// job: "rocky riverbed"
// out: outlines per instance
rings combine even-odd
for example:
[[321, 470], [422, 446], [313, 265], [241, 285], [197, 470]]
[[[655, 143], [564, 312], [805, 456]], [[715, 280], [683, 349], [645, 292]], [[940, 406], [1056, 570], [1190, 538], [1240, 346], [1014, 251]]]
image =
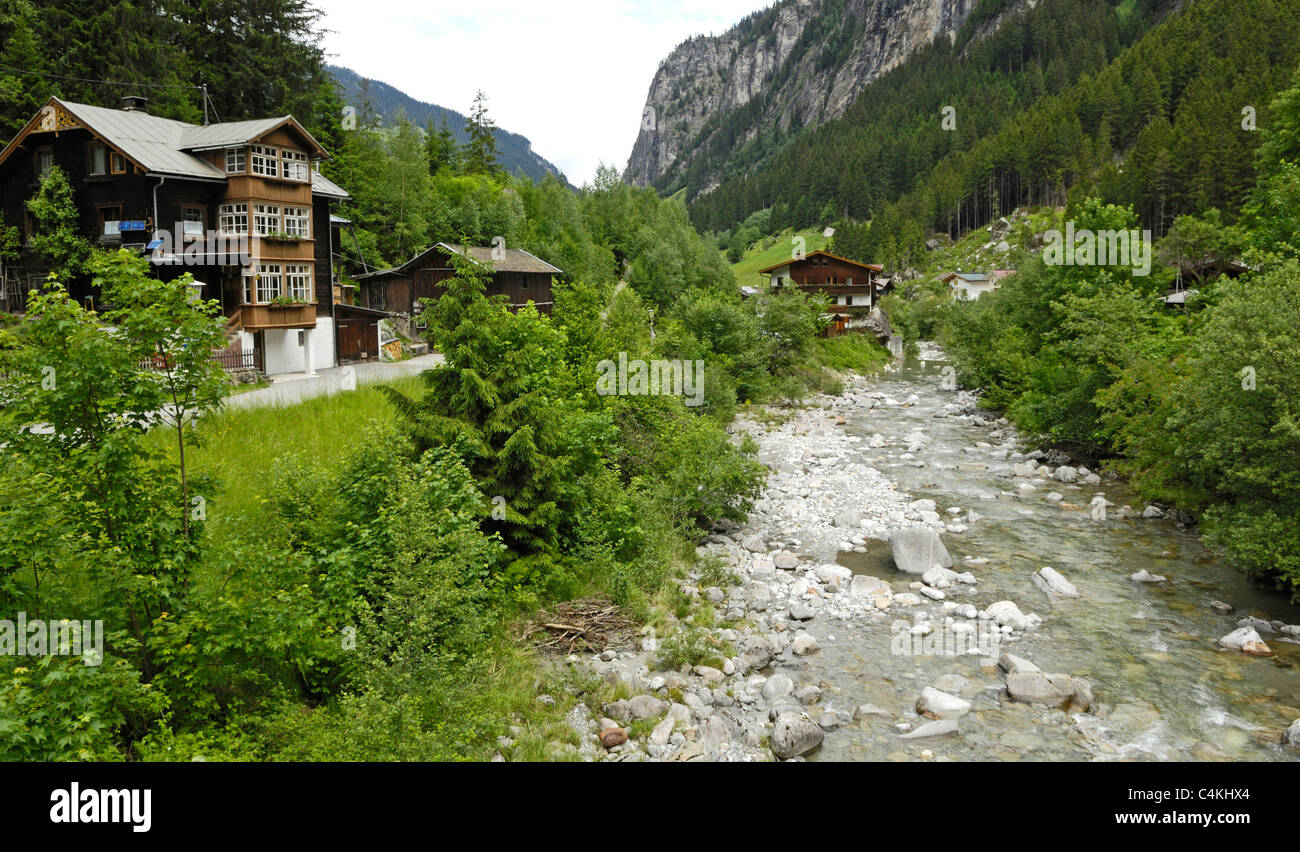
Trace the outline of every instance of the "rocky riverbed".
[[[1124, 502], [1124, 484], [1061, 458], [1024, 450], [1008, 423], [976, 408], [974, 395], [952, 389], [938, 348], [926, 346], [922, 361], [869, 378], [849, 377], [843, 396], [819, 398], [781, 422], [739, 418], [734, 427], [753, 436], [771, 473], [745, 527], [720, 527], [699, 546], [700, 556], [722, 561], [733, 581], [707, 585], [697, 572], [680, 589], [712, 616], [690, 630], [694, 640], [718, 651], [705, 662], [660, 671], [664, 640], [648, 634], [635, 646], [567, 660], [629, 696], [569, 714], [587, 759], [661, 760], [1230, 759], [1297, 759], [1300, 744], [1300, 615], [1281, 598], [1252, 590], [1209, 556], [1183, 524], [1160, 507]], [[1188, 645], [1187, 657], [1176, 659], [1169, 643]]]

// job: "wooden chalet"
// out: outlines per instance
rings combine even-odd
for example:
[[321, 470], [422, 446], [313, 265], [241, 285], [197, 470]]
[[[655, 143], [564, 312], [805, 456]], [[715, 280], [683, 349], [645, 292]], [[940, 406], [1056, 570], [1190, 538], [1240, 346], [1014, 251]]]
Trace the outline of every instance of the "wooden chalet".
[[490, 271], [491, 279], [487, 287], [487, 295], [505, 295], [512, 310], [517, 310], [531, 302], [540, 312], [549, 314], [553, 306], [552, 278], [563, 274], [562, 270], [521, 249], [469, 246], [439, 242], [400, 266], [353, 276], [359, 287], [358, 302], [364, 307], [394, 315], [395, 324], [409, 337], [420, 337], [419, 319], [423, 299], [437, 300], [442, 292], [441, 282], [456, 275], [451, 259], [455, 255], [469, 259]]
[[769, 290], [774, 291], [786, 286], [794, 286], [811, 295], [824, 295], [831, 298], [830, 313], [830, 324], [825, 333], [835, 335], [864, 325], [888, 285], [888, 279], [881, 277], [882, 265], [862, 263], [838, 256], [822, 250], [817, 250], [798, 258], [761, 269], [758, 274], [767, 278]]
[[[121, 110], [51, 99], [0, 153], [0, 211], [7, 223], [20, 225], [25, 242], [18, 262], [0, 269], [0, 310], [21, 314], [29, 290], [40, 287], [49, 270], [26, 246], [34, 225], [24, 205], [37, 189], [42, 175], [55, 164], [67, 174], [76, 198], [81, 233], [101, 248], [134, 250], [149, 258], [161, 281], [192, 273], [202, 298], [219, 300], [226, 319], [230, 350], [222, 354], [224, 364], [271, 373], [307, 371], [345, 361], [339, 327], [349, 327], [350, 355], [357, 360], [378, 356], [377, 313], [338, 305], [334, 262], [339, 234], [329, 210], [349, 194], [319, 173], [318, 165], [331, 156], [293, 116], [199, 125], [151, 116], [144, 98], [125, 98]], [[66, 282], [72, 296], [97, 308], [100, 297], [89, 281]]]

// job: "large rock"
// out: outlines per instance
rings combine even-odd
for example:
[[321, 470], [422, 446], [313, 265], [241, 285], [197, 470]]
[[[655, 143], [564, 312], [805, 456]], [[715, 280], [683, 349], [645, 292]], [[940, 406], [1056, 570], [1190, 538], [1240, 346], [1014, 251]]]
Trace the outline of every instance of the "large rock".
[[1059, 466], [1054, 473], [1054, 477], [1057, 481], [1065, 483], [1073, 483], [1078, 480], [1079, 474], [1076, 468], [1069, 466]]
[[954, 719], [964, 715], [970, 710], [971, 706], [969, 702], [961, 698], [941, 691], [933, 687], [927, 686], [923, 690], [916, 704], [916, 712], [931, 718]]
[[937, 565], [944, 568], [951, 568], [953, 561], [937, 533], [931, 528], [920, 526], [912, 526], [897, 530], [890, 535], [888, 542], [891, 548], [896, 568], [905, 573], [922, 575]]
[[959, 729], [957, 721], [953, 719], [940, 719], [922, 725], [908, 733], [901, 735], [899, 739], [922, 739], [949, 735], [957, 733]]
[[754, 553], [760, 553], [766, 551], [766, 545], [762, 537], [756, 533], [747, 536], [741, 540], [741, 545], [747, 550]]
[[1010, 626], [1016, 630], [1023, 630], [1027, 623], [1027, 619], [1016, 604], [1010, 601], [999, 601], [988, 606], [985, 610], [991, 620], [1001, 626]]
[[1004, 671], [1010, 674], [1026, 672], [1038, 672], [1042, 670], [1029, 660], [1007, 652], [1003, 652], [1000, 657], [998, 663], [999, 667]]
[[1087, 681], [1064, 674], [1049, 674], [1038, 671], [1025, 671], [1006, 675], [1007, 690], [1015, 700], [1027, 703], [1042, 704], [1064, 709], [1071, 707], [1084, 712], [1091, 706], [1092, 698], [1091, 686]]
[[1300, 753], [1300, 718], [1291, 723], [1284, 733], [1282, 741], [1284, 746], [1295, 752]]
[[661, 717], [669, 708], [669, 702], [657, 697], [647, 694], [641, 694], [627, 699], [627, 706], [632, 719], [637, 720]]
[[1219, 640], [1219, 645], [1225, 648], [1256, 656], [1270, 656], [1272, 652], [1268, 645], [1264, 643], [1256, 630], [1249, 627], [1242, 627], [1233, 631]]
[[808, 753], [821, 745], [824, 735], [822, 728], [805, 714], [784, 713], [777, 718], [770, 742], [772, 752], [778, 759], [785, 760]]
[[761, 691], [764, 698], [770, 703], [790, 695], [794, 688], [793, 681], [785, 674], [777, 673], [769, 677], [763, 685]]
[[1071, 598], [1080, 596], [1076, 586], [1065, 578], [1058, 572], [1049, 566], [1045, 566], [1033, 575], [1034, 582], [1050, 597], [1054, 596]]

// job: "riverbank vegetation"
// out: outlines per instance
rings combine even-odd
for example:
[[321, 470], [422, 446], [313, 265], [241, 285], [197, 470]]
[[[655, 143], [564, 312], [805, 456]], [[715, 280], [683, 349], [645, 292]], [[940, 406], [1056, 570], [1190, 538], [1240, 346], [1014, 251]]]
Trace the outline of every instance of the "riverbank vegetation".
[[[70, 301], [56, 280], [0, 332], [0, 609], [36, 620], [103, 621], [102, 657], [90, 661], [37, 648], [34, 656], [6, 654], [0, 684], [0, 757], [31, 760], [487, 759], [507, 735], [515, 757], [569, 758], [564, 714], [577, 693], [617, 688], [568, 682], [521, 640], [523, 621], [553, 602], [595, 596], [669, 635], [687, 612], [672, 580], [695, 565], [695, 542], [715, 521], [743, 521], [765, 475], [748, 444], [726, 430], [739, 407], [839, 388], [833, 369], [871, 369], [883, 363], [882, 348], [862, 337], [821, 340], [824, 304], [794, 291], [743, 300], [719, 252], [691, 228], [681, 204], [624, 185], [607, 172], [577, 195], [557, 184], [500, 186], [500, 175], [442, 174], [483, 192], [460, 209], [469, 222], [502, 200], [521, 204], [517, 230], [573, 257], [577, 271], [557, 283], [552, 317], [486, 297], [482, 269], [464, 264], [429, 311], [431, 340], [448, 362], [422, 376], [278, 409], [222, 410], [227, 385], [205, 356], [223, 332], [216, 303], [189, 304], [185, 278], [166, 286], [150, 279], [143, 259], [91, 249], [68, 274], [92, 274], [123, 312], [103, 316]], [[703, 391], [646, 395], [601, 393], [601, 363], [618, 359], [678, 362]], [[178, 405], [198, 416], [176, 424], [157, 412]]]

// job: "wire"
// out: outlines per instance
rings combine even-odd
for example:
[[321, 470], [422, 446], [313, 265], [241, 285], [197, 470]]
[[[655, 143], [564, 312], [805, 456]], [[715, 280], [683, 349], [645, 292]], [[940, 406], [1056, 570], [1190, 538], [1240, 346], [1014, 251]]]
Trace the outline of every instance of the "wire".
[[87, 78], [41, 72], [4, 65], [0, 65], [0, 70], [41, 77], [72, 81], [107, 85], [178, 89], [202, 91], [202, 86], [175, 84], [141, 83], [105, 80], [92, 78]]

